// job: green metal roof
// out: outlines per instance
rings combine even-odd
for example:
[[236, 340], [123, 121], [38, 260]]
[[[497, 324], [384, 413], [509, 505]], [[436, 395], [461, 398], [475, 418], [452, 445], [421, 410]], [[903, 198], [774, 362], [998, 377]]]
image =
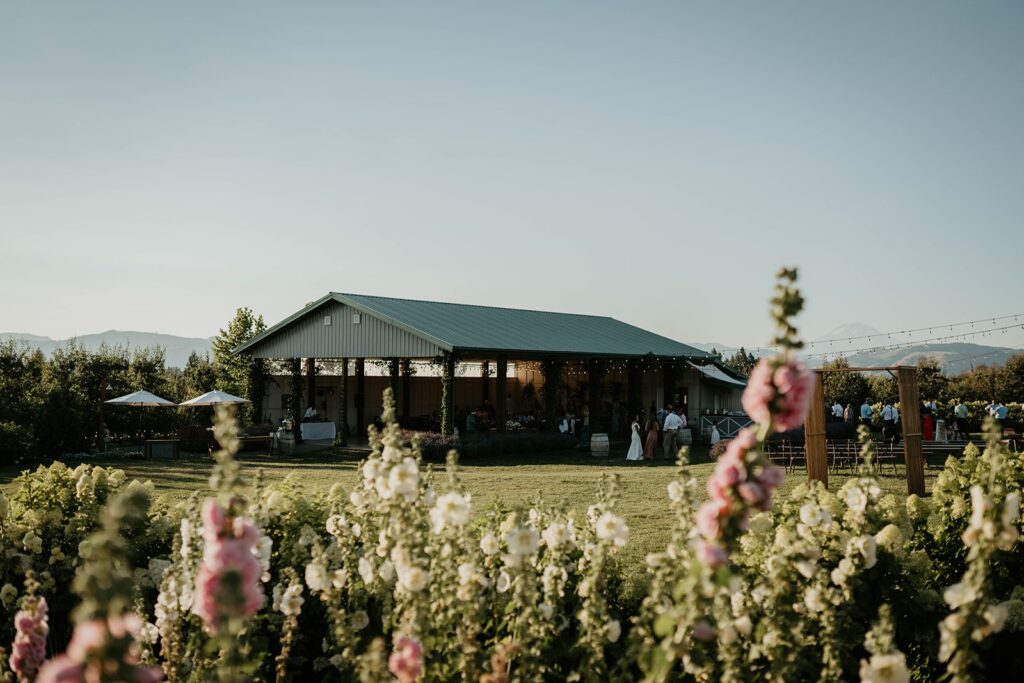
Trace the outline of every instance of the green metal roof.
[[422, 337], [449, 351], [464, 352], [482, 351], [530, 354], [550, 354], [639, 357], [650, 354], [658, 357], [704, 359], [712, 357], [709, 353], [609, 317], [403, 299], [347, 293], [331, 293], [276, 325], [236, 350], [243, 351], [272, 335], [282, 332], [293, 321], [331, 300], [352, 306], [418, 336]]
[[443, 342], [454, 350], [510, 350], [514, 351], [635, 356], [643, 355], [705, 357], [708, 353], [609, 317], [403, 299], [343, 293], [335, 296], [400, 324], [411, 331], [420, 332]]

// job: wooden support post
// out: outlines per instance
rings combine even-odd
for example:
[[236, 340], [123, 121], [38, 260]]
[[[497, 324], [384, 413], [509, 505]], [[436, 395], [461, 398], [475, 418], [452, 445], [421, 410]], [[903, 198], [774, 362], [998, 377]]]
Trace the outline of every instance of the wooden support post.
[[455, 400], [454, 390], [455, 368], [456, 364], [454, 355], [449, 353], [444, 355], [442, 366], [442, 394], [441, 417], [441, 430], [443, 435], [450, 435], [454, 434]]
[[628, 425], [632, 415], [642, 412], [644, 408], [641, 404], [641, 393], [640, 389], [639, 368], [637, 361], [631, 360], [627, 362], [627, 414], [624, 419]]
[[495, 412], [497, 424], [497, 431], [505, 431], [508, 418], [507, 385], [507, 363], [508, 359], [506, 355], [499, 355], [497, 359], [496, 376], [496, 393]]
[[399, 358], [388, 358], [389, 378], [389, 386], [391, 390], [396, 409], [395, 414], [396, 416], [401, 414], [401, 408], [400, 401], [401, 397], [399, 392], [400, 386], [400, 375]]
[[564, 365], [564, 361], [557, 359], [546, 359], [540, 364], [544, 378], [543, 390], [545, 426], [547, 431], [558, 431], [558, 421], [563, 417], [556, 414], [557, 402], [562, 380], [562, 372]]
[[821, 371], [815, 371], [814, 387], [809, 411], [805, 425], [805, 444], [808, 479], [820, 481], [828, 488], [828, 468], [824, 402], [823, 377]]
[[409, 418], [411, 410], [411, 364], [409, 359], [403, 359], [401, 362], [402, 388], [401, 393], [401, 415]]
[[338, 420], [337, 429], [336, 445], [343, 446], [347, 444], [345, 440], [349, 433], [348, 426], [348, 358], [343, 358], [341, 362], [341, 380], [339, 389], [337, 419]]
[[[305, 358], [306, 390], [306, 399], [307, 405], [311, 405], [317, 408], [316, 403], [316, 363], [315, 358]], [[303, 413], [306, 411], [303, 408]]]
[[485, 360], [481, 365], [481, 378], [482, 396], [481, 403], [489, 401], [490, 393], [490, 362]]
[[900, 405], [899, 411], [903, 424], [903, 437], [908, 489], [909, 494], [925, 495], [924, 466], [918, 389], [916, 368], [912, 366], [898, 366], [897, 371]]
[[676, 368], [673, 362], [661, 362], [663, 385], [664, 404], [672, 404], [678, 413], [680, 406], [675, 405], [675, 380]]
[[355, 362], [355, 376], [356, 384], [354, 400], [355, 400], [357, 431], [360, 437], [365, 436], [367, 426], [365, 420], [365, 358], [357, 358]]
[[606, 365], [601, 359], [591, 359], [588, 364], [588, 398], [589, 426], [591, 433], [603, 432], [601, 424], [601, 401], [603, 394], [603, 381], [606, 370]]

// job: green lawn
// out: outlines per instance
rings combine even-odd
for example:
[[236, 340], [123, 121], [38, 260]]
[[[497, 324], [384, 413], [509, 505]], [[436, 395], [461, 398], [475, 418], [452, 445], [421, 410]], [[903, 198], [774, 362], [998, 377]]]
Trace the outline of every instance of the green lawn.
[[[542, 496], [551, 503], [564, 502], [582, 515], [595, 498], [602, 473], [616, 473], [620, 479], [620, 504], [618, 509], [632, 529], [632, 537], [621, 558], [625, 566], [639, 566], [647, 553], [664, 548], [670, 533], [666, 487], [674, 474], [674, 465], [663, 459], [650, 464], [625, 462], [621, 457], [597, 459], [578, 451], [563, 451], [546, 454], [509, 456], [467, 462], [459, 469], [466, 486], [473, 496], [474, 509], [478, 511], [497, 503], [510, 506]], [[261, 467], [269, 484], [292, 474], [298, 474], [310, 490], [325, 490], [338, 481], [348, 489], [355, 483], [356, 469], [363, 456], [350, 451], [334, 449], [306, 455], [290, 457], [242, 454], [241, 460], [250, 475]], [[130, 477], [153, 481], [158, 492], [177, 499], [187, 498], [193, 491], [205, 491], [212, 461], [204, 457], [178, 460], [89, 460], [93, 464], [123, 469]], [[709, 476], [713, 465], [707, 461], [706, 450], [699, 446], [694, 449], [692, 470], [702, 482]], [[896, 476], [888, 467], [882, 477], [883, 487], [889, 492], [906, 494], [906, 484], [902, 468]], [[9, 489], [19, 470], [13, 467], [0, 467], [0, 489]], [[781, 490], [786, 493], [805, 478], [804, 471], [788, 474]], [[831, 488], [839, 487], [849, 474], [833, 474], [830, 479]], [[926, 486], [930, 489], [937, 470], [927, 470]], [[626, 447], [613, 447], [613, 453], [624, 452]]]

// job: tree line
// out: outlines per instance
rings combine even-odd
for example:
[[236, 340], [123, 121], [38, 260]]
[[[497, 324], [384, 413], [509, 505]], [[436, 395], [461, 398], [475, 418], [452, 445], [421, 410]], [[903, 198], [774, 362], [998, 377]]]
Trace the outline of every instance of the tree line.
[[137, 439], [143, 435], [170, 434], [183, 426], [209, 426], [209, 409], [142, 408], [104, 404], [105, 400], [143, 389], [177, 403], [217, 388], [253, 401], [241, 409], [242, 421], [251, 421], [253, 415], [261, 415], [266, 371], [264, 361], [231, 354], [231, 350], [267, 328], [261, 316], [241, 307], [226, 327], [220, 330], [212, 345], [212, 355], [191, 354], [184, 368], [167, 367], [162, 347], [133, 349], [103, 345], [93, 351], [72, 340], [47, 357], [39, 350], [12, 340], [0, 343], [0, 464], [86, 451], [103, 446], [104, 433], [109, 432], [115, 443], [120, 438]]

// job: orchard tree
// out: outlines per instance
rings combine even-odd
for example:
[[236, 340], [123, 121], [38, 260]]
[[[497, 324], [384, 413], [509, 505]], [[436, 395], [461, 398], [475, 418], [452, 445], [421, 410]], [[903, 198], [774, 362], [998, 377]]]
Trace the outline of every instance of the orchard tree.
[[938, 361], [934, 357], [924, 356], [917, 360], [917, 374], [919, 398], [923, 401], [933, 400], [944, 403], [948, 398], [949, 379], [943, 373]]
[[738, 351], [725, 362], [732, 368], [741, 373], [749, 376], [750, 373], [757, 364], [757, 360], [753, 354], [748, 352], [741, 346]]
[[243, 307], [238, 309], [226, 329], [221, 329], [212, 344], [213, 352], [213, 362], [218, 387], [224, 391], [251, 400], [241, 412], [244, 417], [259, 419], [262, 415], [263, 383], [263, 364], [246, 355], [233, 353], [234, 349], [261, 333], [267, 329], [262, 315], [257, 315], [249, 308]]
[[860, 372], [849, 372], [849, 361], [844, 357], [839, 357], [834, 360], [825, 362], [822, 367], [823, 373], [823, 387], [826, 400], [831, 403], [837, 401], [842, 405], [859, 406], [868, 396], [871, 392], [868, 380]]

